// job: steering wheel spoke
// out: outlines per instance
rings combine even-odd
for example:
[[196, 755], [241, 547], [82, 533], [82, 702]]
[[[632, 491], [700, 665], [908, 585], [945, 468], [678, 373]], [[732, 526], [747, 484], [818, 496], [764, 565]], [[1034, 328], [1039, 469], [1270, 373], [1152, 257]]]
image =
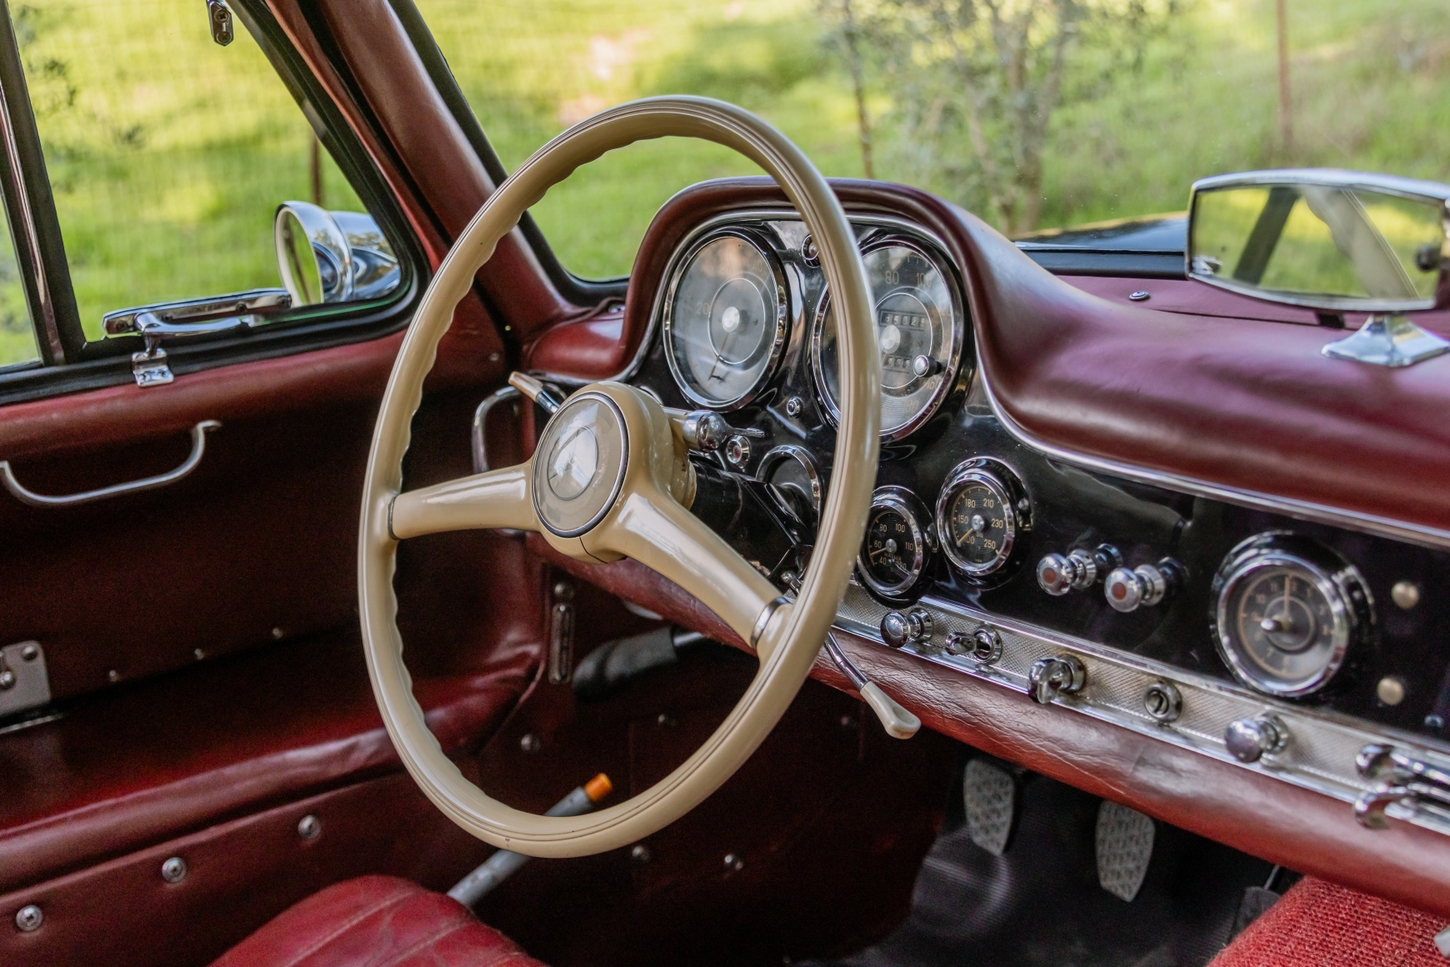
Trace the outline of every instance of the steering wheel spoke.
[[612, 520], [585, 538], [585, 547], [598, 557], [609, 553], [627, 556], [676, 582], [727, 623], [742, 639], [754, 646], [760, 633], [755, 624], [780, 592], [756, 569], [691, 512], [667, 495], [642, 489], [625, 496]]
[[434, 533], [462, 530], [502, 528], [537, 531], [540, 527], [531, 496], [531, 461], [516, 466], [484, 472], [397, 495], [391, 503], [389, 527], [391, 533], [398, 541]]

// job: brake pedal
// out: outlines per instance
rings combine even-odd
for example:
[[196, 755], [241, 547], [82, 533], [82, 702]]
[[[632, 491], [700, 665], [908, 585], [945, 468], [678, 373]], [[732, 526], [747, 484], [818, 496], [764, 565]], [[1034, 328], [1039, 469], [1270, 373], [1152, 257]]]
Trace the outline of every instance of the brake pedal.
[[1136, 897], [1144, 882], [1153, 853], [1156, 826], [1150, 817], [1122, 805], [1104, 799], [1099, 808], [1096, 830], [1096, 862], [1099, 881], [1103, 889], [1129, 903]]
[[1020, 805], [1017, 781], [1011, 773], [984, 758], [974, 758], [966, 764], [963, 788], [967, 830], [972, 842], [996, 856], [1001, 856], [1005, 853], [1016, 825]]

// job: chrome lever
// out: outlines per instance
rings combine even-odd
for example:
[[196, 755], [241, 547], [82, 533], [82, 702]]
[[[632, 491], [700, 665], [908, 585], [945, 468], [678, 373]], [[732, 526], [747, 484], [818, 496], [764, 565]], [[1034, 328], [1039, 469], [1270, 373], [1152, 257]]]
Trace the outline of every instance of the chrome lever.
[[120, 310], [106, 314], [101, 321], [108, 336], [139, 334], [145, 339], [145, 351], [132, 354], [134, 377], [139, 388], [168, 384], [175, 380], [160, 342], [169, 338], [215, 334], [255, 326], [292, 308], [291, 296], [283, 289], [261, 289], [240, 293]]
[[828, 631], [824, 644], [824, 648], [834, 663], [875, 713], [888, 734], [899, 739], [911, 738], [921, 727], [921, 720], [889, 697], [873, 682], [869, 680], [849, 658], [836, 640], [833, 632]]
[[542, 408], [551, 416], [563, 405], [563, 401], [556, 398], [546, 385], [537, 378], [515, 371], [509, 376], [508, 383]]

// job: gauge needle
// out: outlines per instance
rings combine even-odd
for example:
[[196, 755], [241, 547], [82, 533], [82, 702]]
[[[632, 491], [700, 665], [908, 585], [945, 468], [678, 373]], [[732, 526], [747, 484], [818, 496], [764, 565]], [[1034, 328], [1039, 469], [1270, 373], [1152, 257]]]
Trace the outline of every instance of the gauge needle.
[[970, 523], [971, 525], [968, 531], [956, 539], [957, 546], [961, 545], [976, 534], [984, 530], [986, 523], [984, 518], [979, 514], [972, 517]]
[[1292, 624], [1290, 607], [1293, 576], [1286, 572], [1284, 594], [1281, 612], [1281, 626], [1286, 632], [1292, 628]]
[[729, 306], [722, 315], [721, 326], [726, 331], [720, 346], [715, 352], [715, 359], [707, 379], [715, 379], [718, 366], [723, 359], [724, 350], [728, 345], [730, 338], [740, 329], [740, 312], [735, 306]]

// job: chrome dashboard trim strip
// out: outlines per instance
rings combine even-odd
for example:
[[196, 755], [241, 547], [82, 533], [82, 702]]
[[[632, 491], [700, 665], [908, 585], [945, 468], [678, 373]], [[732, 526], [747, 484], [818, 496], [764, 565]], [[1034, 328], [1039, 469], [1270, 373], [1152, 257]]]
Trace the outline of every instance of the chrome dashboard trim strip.
[[[933, 615], [933, 630], [927, 641], [900, 649], [933, 664], [1027, 695], [1031, 665], [1044, 658], [1071, 655], [1081, 660], [1088, 674], [1084, 688], [1075, 694], [1055, 694], [1051, 703], [1152, 738], [1346, 802], [1347, 810], [1363, 794], [1379, 787], [1359, 774], [1356, 757], [1366, 745], [1386, 742], [1429, 761], [1450, 765], [1450, 748], [1439, 748], [1421, 736], [1386, 728], [1370, 727], [1351, 717], [1265, 696], [1242, 687], [1138, 657], [1128, 653], [929, 595], [917, 604]], [[1241, 763], [1225, 749], [1223, 731], [1231, 721], [1270, 712], [1285, 722], [1291, 737], [1287, 748], [1253, 763]], [[880, 618], [890, 609], [871, 598], [853, 575], [833, 627], [886, 648], [879, 630]], [[1002, 643], [1000, 657], [988, 663], [945, 651], [948, 636], [955, 632], [969, 635], [983, 625], [996, 632]], [[1142, 705], [1147, 688], [1164, 681], [1176, 687], [1183, 701], [1180, 715], [1171, 722], [1157, 722]], [[1444, 815], [1405, 802], [1387, 808], [1387, 815], [1450, 835], [1450, 823]]]

